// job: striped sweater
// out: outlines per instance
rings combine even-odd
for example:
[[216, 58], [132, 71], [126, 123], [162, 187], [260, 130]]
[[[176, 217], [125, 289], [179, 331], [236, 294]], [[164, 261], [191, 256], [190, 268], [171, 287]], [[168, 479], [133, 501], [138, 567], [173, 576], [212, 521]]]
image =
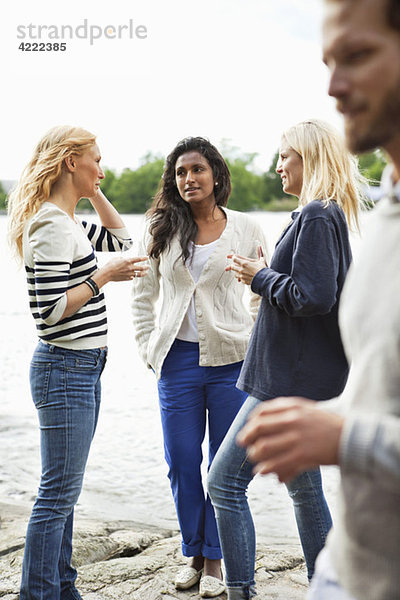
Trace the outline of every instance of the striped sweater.
[[67, 290], [81, 284], [97, 270], [97, 260], [93, 250], [111, 252], [121, 250], [123, 242], [130, 238], [126, 228], [114, 229], [107, 229], [102, 226], [81, 221], [73, 221], [66, 213], [51, 202], [44, 202], [37, 213], [29, 220], [24, 230], [23, 243], [23, 255], [27, 278], [30, 310], [34, 318], [39, 337], [42, 341], [70, 349], [85, 349], [101, 347], [107, 345], [107, 321], [105, 301], [103, 292], [92, 298], [74, 314], [61, 320], [67, 304]]

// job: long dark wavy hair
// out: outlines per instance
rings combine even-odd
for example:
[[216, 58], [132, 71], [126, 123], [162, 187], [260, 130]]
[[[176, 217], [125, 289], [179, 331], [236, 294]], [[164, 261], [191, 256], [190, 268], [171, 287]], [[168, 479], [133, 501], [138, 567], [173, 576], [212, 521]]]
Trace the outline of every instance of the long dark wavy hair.
[[185, 263], [191, 255], [189, 241], [195, 241], [198, 229], [192, 214], [190, 206], [179, 194], [175, 177], [175, 166], [178, 159], [183, 154], [195, 151], [201, 154], [208, 161], [213, 173], [214, 181], [219, 183], [214, 186], [215, 206], [226, 206], [231, 192], [230, 172], [226, 163], [219, 151], [206, 139], [201, 137], [189, 137], [180, 141], [167, 157], [159, 189], [147, 214], [150, 218], [150, 232], [153, 237], [147, 252], [151, 258], [158, 258], [162, 252], [169, 249], [172, 238], [178, 236], [182, 251], [180, 256]]

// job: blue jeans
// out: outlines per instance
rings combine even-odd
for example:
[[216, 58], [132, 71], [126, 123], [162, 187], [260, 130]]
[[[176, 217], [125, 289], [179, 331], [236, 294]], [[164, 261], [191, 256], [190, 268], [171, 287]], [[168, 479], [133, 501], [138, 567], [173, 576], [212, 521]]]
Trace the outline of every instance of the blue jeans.
[[[254, 584], [254, 575], [256, 543], [254, 526], [246, 495], [247, 488], [253, 477], [253, 465], [246, 459], [246, 450], [236, 445], [236, 435], [246, 423], [249, 413], [261, 402], [250, 395], [239, 412], [220, 448], [209, 473], [208, 484], [208, 491], [214, 507], [226, 570], [226, 579], [230, 600], [242, 598], [247, 599], [255, 595]], [[332, 522], [322, 489], [320, 471], [316, 470], [303, 473], [287, 484], [289, 494], [293, 501], [295, 514], [300, 537], [307, 565], [309, 580], [313, 575], [315, 559], [323, 546]]]
[[39, 416], [42, 471], [40, 485], [27, 529], [20, 595], [20, 600], [81, 600], [75, 585], [77, 572], [70, 564], [72, 549], [73, 511], [81, 490], [86, 463], [97, 422], [100, 403], [100, 376], [106, 361], [107, 349], [69, 350], [39, 342], [31, 361], [30, 378], [32, 397]]
[[242, 362], [216, 367], [199, 367], [199, 344], [180, 340], [175, 340], [164, 362], [158, 387], [164, 442], [165, 457], [169, 468], [169, 477], [182, 537], [182, 551], [185, 556], [202, 556], [212, 559], [218, 559], [222, 557], [214, 513], [209, 497], [205, 497], [201, 474], [202, 452], [202, 443], [204, 439], [208, 412], [209, 452], [209, 467], [224, 437], [246, 397], [245, 393], [237, 389], [235, 385], [241, 368]]

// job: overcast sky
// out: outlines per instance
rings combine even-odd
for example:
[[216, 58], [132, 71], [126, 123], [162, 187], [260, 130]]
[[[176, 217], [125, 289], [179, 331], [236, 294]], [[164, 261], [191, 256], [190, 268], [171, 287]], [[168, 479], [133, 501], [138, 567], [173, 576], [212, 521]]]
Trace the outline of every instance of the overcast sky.
[[[1, 55], [8, 58], [3, 68], [2, 88], [0, 179], [14, 179], [18, 177], [39, 138], [54, 124], [74, 124], [82, 126], [97, 134], [104, 165], [119, 171], [127, 167], [135, 168], [148, 151], [167, 154], [183, 136], [201, 134], [220, 147], [225, 139], [244, 152], [257, 152], [256, 168], [266, 170], [279, 143], [281, 131], [302, 119], [314, 117], [326, 119], [340, 128], [341, 122], [334, 109], [334, 101], [327, 96], [327, 72], [321, 60], [320, 35], [321, 8], [319, 0], [147, 0], [136, 1], [114, 0], [102, 3], [97, 0], [58, 2], [51, 0], [8, 0], [2, 3], [0, 25]], [[27, 52], [18, 49], [20, 42], [66, 42], [66, 51]], [[96, 34], [102, 29], [102, 37], [90, 44], [90, 39], [76, 39], [75, 30], [84, 35], [85, 18], [88, 34], [92, 25]], [[139, 24], [147, 28], [147, 38], [129, 37], [128, 25], [135, 29]], [[73, 28], [74, 39], [54, 39], [62, 25]], [[28, 25], [36, 36], [40, 25], [44, 26], [41, 40], [28, 38]], [[107, 26], [110, 38], [105, 37], [104, 30]], [[117, 37], [120, 25], [121, 40]], [[25, 32], [25, 39], [17, 38]]]

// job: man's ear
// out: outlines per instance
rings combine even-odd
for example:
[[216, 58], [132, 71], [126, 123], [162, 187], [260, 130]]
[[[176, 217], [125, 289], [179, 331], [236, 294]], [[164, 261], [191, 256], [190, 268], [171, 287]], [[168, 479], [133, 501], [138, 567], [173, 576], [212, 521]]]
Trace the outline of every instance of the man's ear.
[[64, 160], [66, 168], [68, 172], [74, 172], [76, 168], [76, 162], [75, 157], [74, 155], [70, 155]]

